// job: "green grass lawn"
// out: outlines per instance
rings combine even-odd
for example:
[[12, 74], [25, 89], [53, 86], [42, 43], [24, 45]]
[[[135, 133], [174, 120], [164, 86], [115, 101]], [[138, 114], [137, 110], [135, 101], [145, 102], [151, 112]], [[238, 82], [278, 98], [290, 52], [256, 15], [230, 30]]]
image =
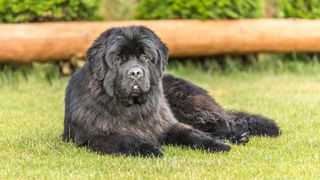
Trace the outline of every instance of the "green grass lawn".
[[60, 137], [63, 129], [64, 103], [64, 91], [68, 78], [54, 78], [49, 82], [31, 72], [27, 79], [21, 78], [15, 82], [10, 83], [16, 74], [11, 74], [9, 78], [1, 78], [0, 87], [0, 179], [15, 178], [62, 178], [66, 179], [75, 178], [94, 178], [109, 179], [132, 178], [137, 179], [141, 178], [160, 179], [164, 178], [191, 179], [230, 179], [265, 178], [269, 179], [280, 178], [311, 179], [320, 178], [320, 74], [314, 73], [232, 73], [228, 75], [207, 73], [196, 69], [182, 67], [175, 69], [171, 67], [170, 72], [187, 79], [205, 88], [225, 107], [231, 109], [244, 110], [249, 112], [263, 114], [276, 120], [282, 129], [282, 135], [278, 138], [271, 138], [255, 137], [245, 146], [232, 145], [232, 150], [228, 153], [221, 153], [217, 154], [174, 147], [164, 147], [165, 156], [159, 159], [109, 156], [104, 156], [93, 153], [83, 148], [77, 148], [71, 143], [63, 143]]

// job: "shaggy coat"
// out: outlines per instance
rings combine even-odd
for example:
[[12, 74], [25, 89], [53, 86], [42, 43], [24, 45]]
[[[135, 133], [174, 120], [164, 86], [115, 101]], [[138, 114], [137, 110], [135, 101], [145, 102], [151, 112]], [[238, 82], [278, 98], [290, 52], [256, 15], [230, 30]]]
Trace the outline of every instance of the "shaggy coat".
[[199, 87], [186, 81], [163, 72], [168, 60], [168, 50], [164, 43], [149, 29], [140, 25], [120, 28], [112, 28], [101, 34], [87, 51], [88, 60], [84, 67], [75, 73], [70, 80], [66, 91], [64, 128], [63, 139], [67, 141], [72, 140], [78, 146], [85, 146], [94, 151], [104, 154], [116, 154], [150, 156], [159, 156], [163, 154], [160, 145], [165, 144], [178, 145], [215, 152], [231, 150], [229, 146], [223, 143], [223, 139], [227, 139], [234, 143], [246, 143], [249, 139], [249, 135], [261, 135], [278, 136], [280, 131], [277, 125], [271, 120], [261, 116], [240, 112], [234, 112], [226, 111], [209, 96], [206, 91]]

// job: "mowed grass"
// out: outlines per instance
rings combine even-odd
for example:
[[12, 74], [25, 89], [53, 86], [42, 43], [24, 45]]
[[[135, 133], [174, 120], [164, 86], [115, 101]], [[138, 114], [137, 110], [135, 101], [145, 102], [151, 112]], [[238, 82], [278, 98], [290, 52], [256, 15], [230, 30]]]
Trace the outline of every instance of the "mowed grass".
[[225, 75], [217, 75], [188, 67], [170, 68], [170, 72], [193, 82], [205, 88], [226, 108], [246, 111], [265, 115], [276, 120], [282, 130], [282, 135], [278, 138], [253, 137], [247, 145], [243, 146], [232, 145], [231, 152], [217, 154], [174, 147], [164, 147], [165, 156], [161, 158], [147, 158], [108, 156], [104, 156], [90, 152], [84, 148], [77, 148], [71, 143], [64, 143], [60, 138], [63, 128], [64, 106], [64, 91], [69, 77], [58, 78], [48, 81], [31, 72], [27, 79], [21, 79], [14, 83], [1, 79], [0, 89], [0, 179], [14, 178], [61, 179], [97, 179], [138, 179], [142, 178], [153, 179], [169, 178], [174, 179], [263, 179], [316, 179], [320, 177], [320, 74], [312, 73], [248, 73], [242, 72]]

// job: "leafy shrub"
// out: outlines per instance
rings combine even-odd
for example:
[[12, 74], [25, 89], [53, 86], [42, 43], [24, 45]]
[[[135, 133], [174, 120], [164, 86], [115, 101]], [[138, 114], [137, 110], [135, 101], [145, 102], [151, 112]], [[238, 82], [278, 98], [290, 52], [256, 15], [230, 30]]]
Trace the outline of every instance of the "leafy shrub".
[[320, 18], [320, 1], [318, 0], [281, 0], [280, 4], [280, 8], [279, 17], [286, 18], [294, 17], [296, 18], [300, 18], [311, 19]]
[[257, 18], [262, 16], [263, 12], [262, 4], [262, 0], [186, 0], [140, 0], [137, 6], [136, 13], [136, 18], [141, 19], [229, 19], [252, 18]]
[[94, 20], [98, 18], [95, 14], [99, 4], [99, 0], [0, 0], [0, 22], [7, 22], [11, 23], [28, 22], [51, 21], [62, 21], [85, 20]]
[[99, 14], [105, 18], [107, 20], [119, 20], [132, 19], [134, 18], [135, 8], [136, 3], [137, 5], [137, 0], [102, 0], [101, 6], [99, 8]]

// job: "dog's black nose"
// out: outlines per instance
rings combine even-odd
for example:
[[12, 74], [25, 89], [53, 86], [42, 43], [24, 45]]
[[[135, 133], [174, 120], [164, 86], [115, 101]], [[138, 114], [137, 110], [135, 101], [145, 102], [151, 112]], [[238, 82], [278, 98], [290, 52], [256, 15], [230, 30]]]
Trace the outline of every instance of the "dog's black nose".
[[137, 67], [132, 67], [134, 68], [129, 69], [128, 74], [129, 78], [130, 76], [131, 78], [136, 80], [143, 76], [143, 70], [141, 68]]

